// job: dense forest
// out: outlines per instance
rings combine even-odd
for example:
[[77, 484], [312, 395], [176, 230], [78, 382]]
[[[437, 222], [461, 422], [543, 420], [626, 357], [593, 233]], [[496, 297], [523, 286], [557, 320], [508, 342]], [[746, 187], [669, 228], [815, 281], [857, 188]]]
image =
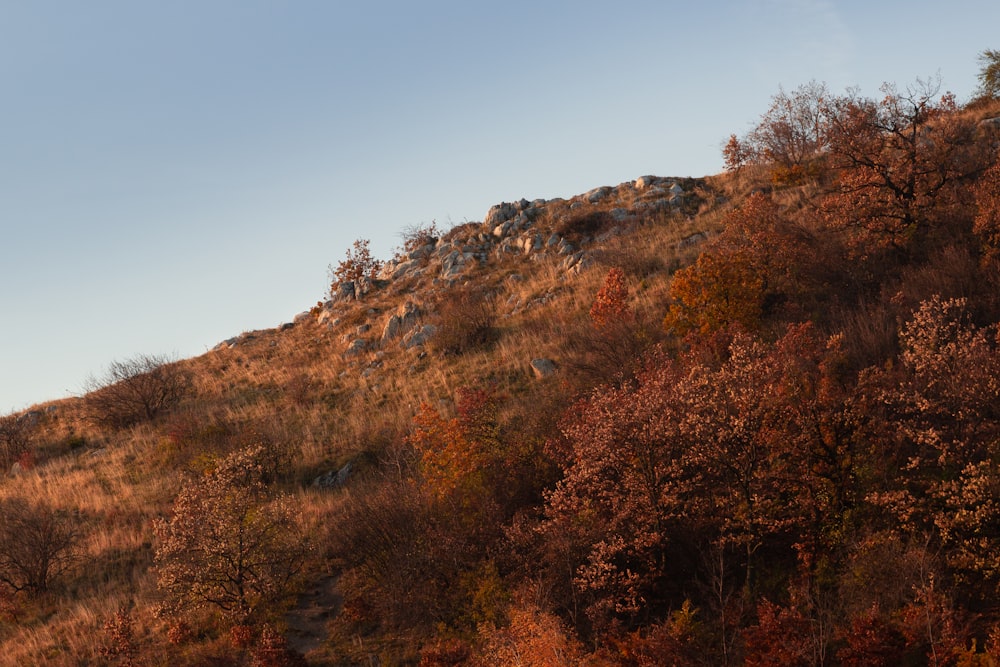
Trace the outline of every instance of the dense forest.
[[[360, 240], [332, 270], [329, 299], [286, 328], [246, 334], [195, 360], [141, 357], [114, 365], [79, 398], [0, 418], [0, 462], [11, 474], [0, 480], [0, 664], [253, 665], [960, 665], [1000, 665], [1000, 61], [987, 50], [977, 99], [961, 104], [934, 80], [885, 86], [878, 100], [812, 83], [776, 94], [754, 129], [725, 143], [726, 173], [704, 179], [678, 179], [670, 206], [645, 205], [650, 177], [568, 200], [510, 205], [504, 216], [443, 231], [430, 224], [405, 230], [399, 256], [384, 264]], [[533, 255], [491, 243], [517, 221], [566, 253]], [[406, 322], [427, 344], [391, 342]], [[386, 321], [379, 345], [363, 344], [372, 324]]]

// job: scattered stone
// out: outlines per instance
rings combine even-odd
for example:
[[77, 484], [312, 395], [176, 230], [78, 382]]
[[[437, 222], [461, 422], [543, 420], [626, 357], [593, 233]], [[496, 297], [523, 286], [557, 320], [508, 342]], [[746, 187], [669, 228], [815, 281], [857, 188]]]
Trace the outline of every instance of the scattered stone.
[[421, 313], [419, 308], [411, 302], [406, 302], [397, 312], [390, 316], [382, 332], [381, 341], [386, 342], [398, 337], [406, 333], [414, 328]]
[[353, 300], [356, 296], [356, 291], [354, 281], [346, 281], [344, 282], [338, 283], [335, 289], [331, 295], [331, 301], [335, 303], [342, 301], [348, 301]]
[[608, 186], [603, 186], [594, 189], [588, 192], [584, 195], [585, 199], [591, 203], [597, 203], [606, 197], [613, 190]]
[[484, 220], [483, 226], [491, 230], [500, 224], [514, 217], [519, 212], [517, 204], [503, 202], [490, 208]]
[[344, 357], [353, 357], [359, 355], [366, 349], [367, 345], [366, 340], [358, 338], [353, 340], [348, 346], [347, 350], [344, 353]]
[[678, 248], [685, 248], [697, 245], [708, 238], [708, 234], [705, 232], [697, 232], [682, 239], [678, 244]]
[[536, 358], [529, 362], [535, 377], [540, 379], [552, 375], [556, 370], [556, 365], [552, 360], [545, 358]]
[[411, 349], [424, 346], [427, 342], [437, 331], [437, 326], [426, 324], [419, 329], [412, 332], [403, 338], [403, 346], [407, 349]]
[[343, 487], [346, 483], [352, 471], [352, 463], [348, 462], [338, 470], [332, 470], [317, 477], [313, 480], [312, 485], [314, 488], [327, 489], [335, 489]]
[[980, 127], [991, 130], [1000, 131], [1000, 117], [985, 119], [979, 122]]
[[635, 188], [638, 190], [643, 190], [653, 185], [657, 179], [655, 176], [648, 175], [637, 178], [635, 182]]

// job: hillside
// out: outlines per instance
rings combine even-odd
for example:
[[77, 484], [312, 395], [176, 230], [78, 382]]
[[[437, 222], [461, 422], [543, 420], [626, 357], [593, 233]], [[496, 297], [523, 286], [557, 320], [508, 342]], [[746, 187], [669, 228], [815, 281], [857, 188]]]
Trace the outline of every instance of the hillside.
[[[823, 134], [793, 133], [773, 108], [753, 133], [726, 146], [728, 173], [705, 178], [642, 177], [565, 199], [506, 202], [492, 207], [481, 221], [441, 231], [430, 225], [407, 230], [396, 258], [380, 263], [360, 240], [332, 270], [330, 297], [279, 328], [237, 334], [200, 357], [138, 367], [78, 398], [44, 405], [0, 420], [1, 461], [8, 473], [0, 482], [0, 664], [327, 665], [994, 664], [1000, 657], [1000, 574], [998, 326], [1000, 319], [1000, 174], [995, 101], [961, 106], [923, 90], [908, 90], [880, 101], [804, 94], [797, 109], [823, 116]], [[136, 406], [121, 391], [150, 386], [154, 399]]]

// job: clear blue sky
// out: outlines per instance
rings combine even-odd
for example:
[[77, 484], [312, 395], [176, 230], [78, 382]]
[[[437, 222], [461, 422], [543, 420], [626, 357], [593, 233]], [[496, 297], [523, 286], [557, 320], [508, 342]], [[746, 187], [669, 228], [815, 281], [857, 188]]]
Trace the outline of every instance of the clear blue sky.
[[323, 297], [327, 265], [339, 261], [354, 238], [370, 238], [376, 255], [389, 258], [403, 228], [435, 220], [441, 225], [481, 219], [491, 205], [504, 200], [572, 195], [646, 174], [697, 176], [721, 171], [720, 147], [731, 132], [745, 132], [766, 108], [771, 94], [816, 79], [839, 91], [852, 84], [873, 96], [883, 80], [905, 84], [940, 73], [946, 88], [967, 99], [975, 85], [978, 51], [1000, 47], [1000, 2], [988, 1], [735, 0], [731, 2], [476, 0], [409, 2], [234, 0], [1, 0], [0, 16], [0, 414], [79, 393], [89, 373], [99, 374], [110, 361], [142, 353], [194, 356], [245, 330], [277, 326]]

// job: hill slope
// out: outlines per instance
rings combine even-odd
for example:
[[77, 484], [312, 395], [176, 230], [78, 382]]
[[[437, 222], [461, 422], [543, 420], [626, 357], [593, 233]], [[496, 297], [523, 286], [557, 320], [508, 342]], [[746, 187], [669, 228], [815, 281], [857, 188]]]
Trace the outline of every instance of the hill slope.
[[236, 335], [203, 356], [151, 368], [137, 376], [160, 400], [109, 420], [109, 407], [132, 378], [0, 422], [8, 475], [0, 484], [0, 655], [5, 664], [367, 664], [473, 665], [845, 664], [989, 664], [1000, 657], [1000, 517], [996, 501], [1000, 480], [1000, 324], [1000, 183], [994, 101], [967, 106], [909, 91], [879, 101], [815, 96], [825, 132], [800, 136], [808, 150], [782, 156], [761, 131], [730, 143], [731, 173], [703, 179], [645, 177], [564, 200], [500, 203], [479, 224], [410, 230], [398, 257], [380, 265], [358, 243], [336, 269], [330, 299], [279, 328]]

